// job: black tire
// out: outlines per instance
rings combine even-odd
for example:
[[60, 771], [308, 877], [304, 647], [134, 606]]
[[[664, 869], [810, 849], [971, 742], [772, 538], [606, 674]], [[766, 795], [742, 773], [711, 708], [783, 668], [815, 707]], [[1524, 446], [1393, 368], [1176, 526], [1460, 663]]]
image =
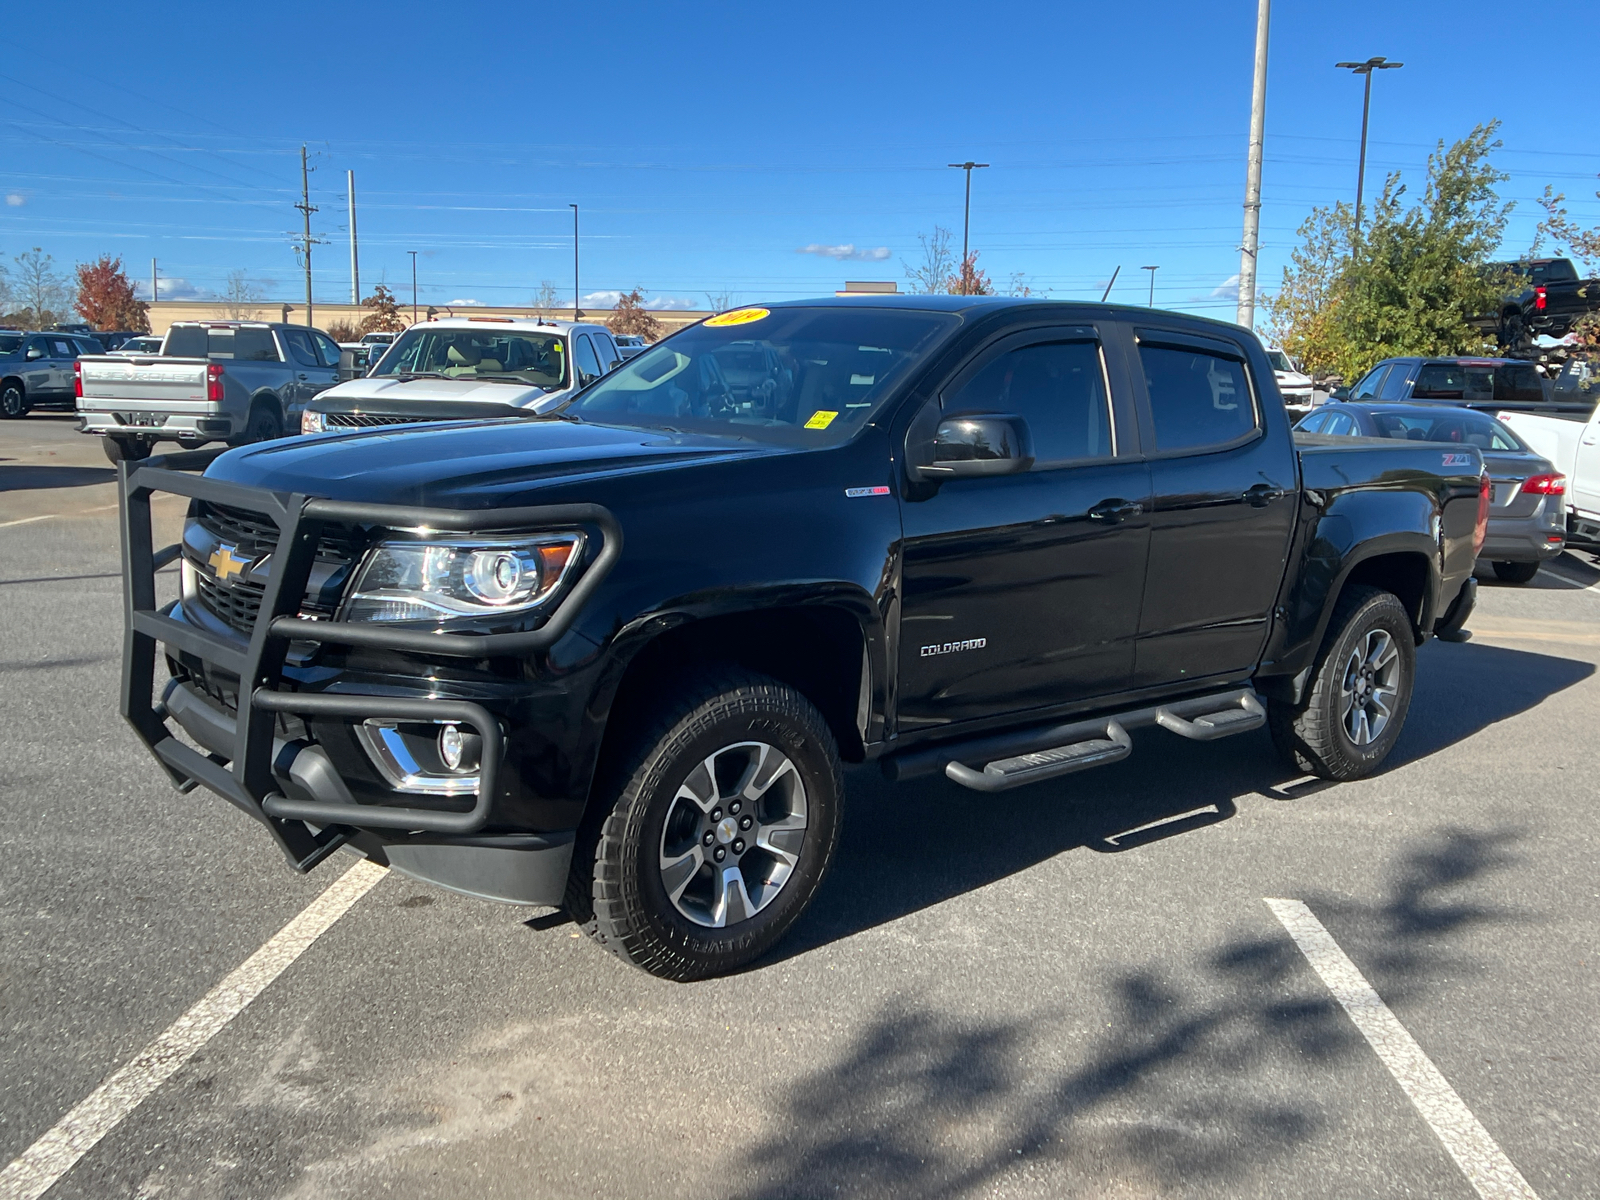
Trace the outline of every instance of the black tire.
[[[599, 808], [587, 846], [580, 836], [569, 891], [569, 908], [595, 940], [625, 960], [663, 978], [682, 982], [726, 974], [758, 958], [780, 940], [808, 905], [833, 857], [839, 834], [844, 782], [834, 738], [819, 711], [798, 691], [764, 676], [730, 668], [707, 675], [639, 724], [609, 779], [594, 796]], [[718, 896], [725, 925], [716, 926]], [[748, 791], [765, 778], [756, 799]]]
[[268, 400], [257, 400], [251, 405], [244, 430], [230, 441], [230, 445], [237, 446], [280, 439], [283, 435], [282, 418], [276, 404]]
[[112, 463], [140, 461], [149, 457], [153, 448], [152, 443], [141, 438], [128, 438], [106, 435], [101, 438], [102, 448], [108, 460]]
[[[1405, 608], [1393, 594], [1371, 586], [1353, 585], [1340, 596], [1305, 696], [1299, 705], [1277, 700], [1269, 703], [1269, 724], [1276, 747], [1299, 769], [1331, 780], [1357, 779], [1377, 769], [1398, 739], [1409, 707], [1415, 676], [1414, 630]], [[1381, 672], [1363, 676], [1369, 654], [1380, 644], [1384, 634], [1395, 653], [1393, 659], [1384, 658]], [[1366, 716], [1367, 740], [1362, 741], [1348, 728], [1353, 721], [1359, 729], [1358, 705]], [[1379, 728], [1373, 729], [1378, 711], [1388, 710]], [[1347, 713], [1344, 696], [1355, 697]], [[1355, 661], [1359, 649], [1362, 662]]]
[[1514, 350], [1518, 348], [1524, 339], [1524, 328], [1522, 316], [1517, 313], [1505, 313], [1502, 318], [1501, 335], [1501, 341], [1506, 348]]
[[8, 382], [0, 390], [0, 418], [9, 419], [19, 419], [26, 416], [30, 409], [22, 384], [15, 382]]
[[1537, 575], [1541, 564], [1537, 562], [1516, 562], [1496, 561], [1492, 564], [1495, 575], [1504, 582], [1522, 584], [1529, 582]]

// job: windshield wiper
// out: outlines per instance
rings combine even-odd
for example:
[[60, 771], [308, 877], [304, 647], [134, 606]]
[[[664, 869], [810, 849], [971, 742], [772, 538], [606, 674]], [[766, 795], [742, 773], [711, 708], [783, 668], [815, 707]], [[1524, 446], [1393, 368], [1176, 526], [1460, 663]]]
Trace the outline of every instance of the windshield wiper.
[[416, 371], [408, 371], [406, 372], [397, 372], [392, 375], [380, 376], [376, 378], [393, 378], [403, 382], [418, 378], [450, 378], [438, 372]]
[[482, 373], [469, 377], [476, 380], [486, 380], [508, 382], [514, 382], [548, 391], [552, 390], [549, 386], [537, 383], [522, 376], [512, 373]]

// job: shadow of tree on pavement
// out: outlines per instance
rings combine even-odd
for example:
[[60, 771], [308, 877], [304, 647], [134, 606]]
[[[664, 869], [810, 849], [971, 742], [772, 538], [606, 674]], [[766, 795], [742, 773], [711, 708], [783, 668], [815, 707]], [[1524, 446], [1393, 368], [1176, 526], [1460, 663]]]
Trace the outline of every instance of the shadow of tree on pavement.
[[[742, 1164], [758, 1181], [738, 1195], [758, 1200], [834, 1195], [921, 1198], [1003, 1194], [1166, 1197], [1186, 1194], [1201, 1184], [1254, 1191], [1268, 1183], [1258, 1173], [1339, 1120], [1318, 1100], [1314, 1080], [1336, 1070], [1375, 1067], [1361, 1038], [1285, 934], [1233, 939], [1183, 964], [1158, 959], [1102, 983], [1110, 1023], [1098, 1030], [1099, 1013], [1058, 1008], [996, 1022], [953, 1014], [907, 998], [891, 1001], [832, 1063], [774, 1097], [769, 1132]], [[1512, 916], [1472, 900], [1466, 889], [1486, 873], [1509, 865], [1515, 833], [1447, 829], [1399, 857], [1382, 903], [1370, 906], [1305, 896], [1315, 912], [1337, 911], [1339, 923], [1378, 931], [1386, 947], [1383, 972], [1415, 995], [1443, 972], [1464, 966], [1449, 944], [1450, 935]]]

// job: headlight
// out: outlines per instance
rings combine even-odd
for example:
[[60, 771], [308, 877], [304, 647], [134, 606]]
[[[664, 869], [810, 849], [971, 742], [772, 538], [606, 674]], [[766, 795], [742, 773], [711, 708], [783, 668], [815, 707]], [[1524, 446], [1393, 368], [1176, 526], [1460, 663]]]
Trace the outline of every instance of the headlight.
[[324, 432], [326, 428], [326, 421], [323, 413], [309, 410], [302, 411], [300, 430], [301, 434], [310, 434]]
[[340, 615], [345, 621], [435, 621], [518, 612], [535, 608], [556, 592], [581, 554], [583, 534], [574, 532], [513, 541], [426, 541], [382, 543], [370, 552]]

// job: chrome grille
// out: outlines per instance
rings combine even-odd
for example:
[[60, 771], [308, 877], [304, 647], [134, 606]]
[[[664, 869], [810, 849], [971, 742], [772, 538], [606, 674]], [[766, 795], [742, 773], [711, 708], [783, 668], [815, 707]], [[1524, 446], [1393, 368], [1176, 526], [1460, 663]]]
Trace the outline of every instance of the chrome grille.
[[365, 427], [408, 424], [437, 419], [406, 416], [399, 416], [357, 413], [324, 413], [325, 424], [330, 427]]

